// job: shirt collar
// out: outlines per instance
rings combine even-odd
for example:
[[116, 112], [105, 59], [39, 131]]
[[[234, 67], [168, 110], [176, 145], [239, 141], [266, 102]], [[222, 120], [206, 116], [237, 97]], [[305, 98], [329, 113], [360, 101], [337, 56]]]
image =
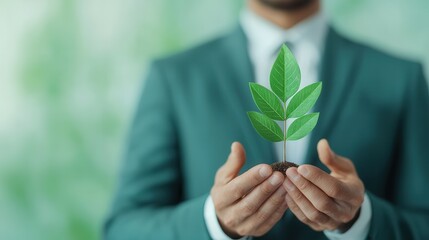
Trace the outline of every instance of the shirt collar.
[[240, 18], [240, 23], [248, 39], [249, 48], [260, 56], [264, 56], [269, 57], [277, 53], [282, 43], [289, 42], [296, 46], [302, 46], [306, 48], [309, 48], [320, 57], [324, 45], [326, 32], [327, 32], [327, 21], [324, 15], [321, 11], [315, 15], [299, 23], [293, 27], [286, 30], [279, 27], [246, 8], [242, 12]]

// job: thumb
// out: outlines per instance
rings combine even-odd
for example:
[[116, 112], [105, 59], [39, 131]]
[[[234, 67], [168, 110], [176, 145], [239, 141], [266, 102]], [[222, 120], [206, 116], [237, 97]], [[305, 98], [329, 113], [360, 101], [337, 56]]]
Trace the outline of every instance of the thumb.
[[244, 165], [246, 160], [246, 156], [245, 151], [242, 145], [238, 142], [233, 142], [231, 146], [231, 151], [229, 155], [227, 160], [224, 165], [220, 167], [216, 175], [216, 180], [214, 181], [225, 184], [229, 182], [237, 176], [240, 170], [243, 166]]
[[323, 139], [318, 142], [317, 149], [320, 161], [332, 171], [332, 172], [340, 174], [349, 173], [355, 173], [355, 169], [353, 164], [349, 159], [336, 155], [332, 150], [327, 140]]

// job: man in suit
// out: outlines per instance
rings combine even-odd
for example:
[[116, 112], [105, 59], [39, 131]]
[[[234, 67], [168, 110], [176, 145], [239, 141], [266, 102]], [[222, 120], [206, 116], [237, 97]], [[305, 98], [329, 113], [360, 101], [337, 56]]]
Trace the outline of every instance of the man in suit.
[[[120, 182], [111, 213], [105, 225], [105, 239], [229, 239], [233, 238], [278, 239], [429, 239], [429, 173], [429, 103], [428, 88], [419, 64], [397, 58], [344, 38], [334, 30], [320, 12], [319, 0], [249, 0], [240, 20], [240, 26], [229, 34], [187, 51], [156, 61], [152, 64], [131, 131]], [[251, 80], [267, 86], [269, 70], [282, 43], [289, 45], [301, 68], [303, 85], [322, 80], [325, 88], [315, 109], [321, 113], [318, 125], [310, 136], [299, 141], [288, 143], [287, 159], [302, 166], [286, 170], [286, 176], [274, 171], [267, 165], [280, 159], [280, 146], [268, 142], [259, 137], [253, 129], [245, 113], [256, 109], [247, 86]]]

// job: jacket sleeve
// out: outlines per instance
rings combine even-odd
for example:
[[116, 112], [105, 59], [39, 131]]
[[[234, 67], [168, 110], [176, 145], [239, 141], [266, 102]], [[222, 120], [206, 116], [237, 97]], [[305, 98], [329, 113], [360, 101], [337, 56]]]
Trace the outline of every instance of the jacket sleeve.
[[204, 221], [203, 209], [207, 194], [196, 198], [184, 201], [182, 197], [182, 188], [183, 184], [180, 167], [180, 156], [174, 110], [171, 92], [161, 64], [154, 63], [150, 69], [147, 79], [130, 132], [125, 152], [125, 160], [122, 167], [119, 184], [111, 212], [104, 226], [104, 239], [119, 239], [123, 240], [130, 239], [210, 239]]
[[368, 237], [370, 239], [429, 239], [429, 130], [429, 104], [428, 87], [424, 77], [420, 66], [414, 73], [414, 77], [410, 81], [403, 101], [402, 122], [399, 136], [398, 137], [398, 161], [395, 166], [395, 170], [391, 176], [391, 185], [389, 201], [380, 198], [372, 194], [369, 195], [373, 211], [370, 230]]

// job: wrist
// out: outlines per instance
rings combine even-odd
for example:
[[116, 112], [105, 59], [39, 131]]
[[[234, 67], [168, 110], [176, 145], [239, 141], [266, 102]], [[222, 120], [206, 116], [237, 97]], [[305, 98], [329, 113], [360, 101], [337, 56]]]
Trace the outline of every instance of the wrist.
[[[211, 239], [220, 240], [230, 240], [236, 238], [230, 233], [226, 233], [224, 229], [226, 228], [222, 226], [221, 227], [221, 222], [217, 216], [216, 209], [215, 209], [213, 201], [210, 195], [209, 195], [206, 200], [205, 204], [204, 205], [204, 218], [206, 225], [208, 231]], [[241, 238], [244, 239], [248, 239], [246, 238]]]
[[338, 228], [337, 230], [341, 233], [344, 233], [348, 231], [354, 224], [359, 217], [360, 216], [361, 208], [359, 208], [354, 217], [349, 222], [341, 224]]
[[[219, 218], [217, 217], [217, 219], [222, 230], [226, 235], [232, 239], [240, 239], [244, 236], [240, 236], [239, 234], [225, 226]], [[215, 214], [217, 215], [217, 213]]]

